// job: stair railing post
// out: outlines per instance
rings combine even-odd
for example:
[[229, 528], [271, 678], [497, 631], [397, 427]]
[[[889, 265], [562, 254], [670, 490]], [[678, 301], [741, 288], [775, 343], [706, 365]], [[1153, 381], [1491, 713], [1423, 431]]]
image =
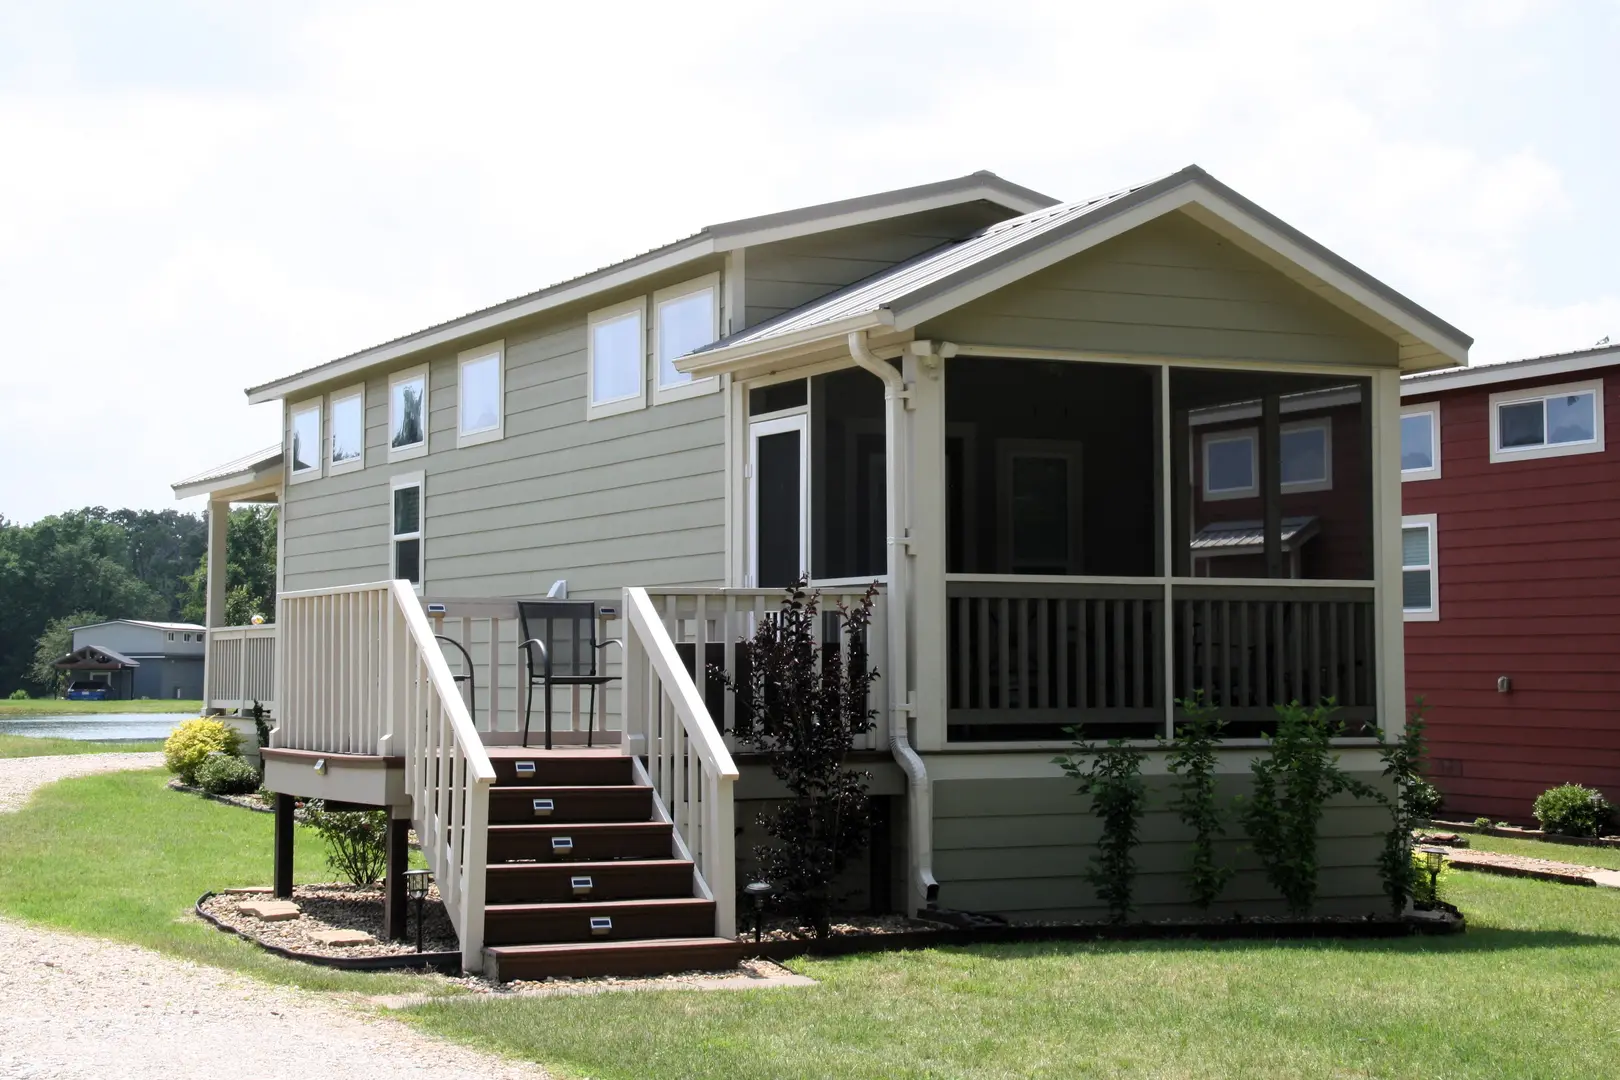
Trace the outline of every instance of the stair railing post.
[[736, 938], [735, 823], [732, 778], [711, 773], [705, 779], [706, 812], [710, 819], [704, 842], [704, 875], [715, 900], [717, 937]]
[[483, 967], [483, 947], [485, 912], [485, 884], [487, 864], [487, 835], [491, 778], [478, 778], [466, 788], [465, 832], [462, 873], [464, 877], [463, 887], [461, 940], [463, 970], [478, 973]]

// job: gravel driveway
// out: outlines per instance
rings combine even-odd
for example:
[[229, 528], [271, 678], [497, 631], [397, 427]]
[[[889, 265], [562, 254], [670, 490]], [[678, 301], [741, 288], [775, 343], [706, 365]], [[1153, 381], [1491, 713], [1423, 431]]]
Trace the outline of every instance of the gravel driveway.
[[[236, 1080], [318, 1080], [342, 1078], [448, 1080], [473, 1076], [486, 1080], [544, 1080], [545, 1071], [435, 1040], [397, 1021], [357, 1012], [330, 998], [310, 992], [269, 986], [222, 970], [197, 966], [132, 946], [44, 930], [0, 918], [0, 1076], [6, 1080], [84, 1077], [159, 1080], [229, 1076]], [[0, 759], [0, 812], [17, 809], [35, 787], [66, 777], [157, 764], [156, 753]]]

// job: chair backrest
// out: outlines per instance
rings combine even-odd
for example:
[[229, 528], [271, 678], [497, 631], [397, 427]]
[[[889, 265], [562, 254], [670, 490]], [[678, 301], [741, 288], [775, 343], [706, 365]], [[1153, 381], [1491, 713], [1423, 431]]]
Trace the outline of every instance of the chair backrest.
[[598, 654], [596, 604], [592, 601], [544, 600], [519, 600], [518, 609], [522, 642], [537, 639], [545, 644], [545, 655], [531, 646], [527, 648], [529, 669], [532, 674], [562, 677], [595, 675]]

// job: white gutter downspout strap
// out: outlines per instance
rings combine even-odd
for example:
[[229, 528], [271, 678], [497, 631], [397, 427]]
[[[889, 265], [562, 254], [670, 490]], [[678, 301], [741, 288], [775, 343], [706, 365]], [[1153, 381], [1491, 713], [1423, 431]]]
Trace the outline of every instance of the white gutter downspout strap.
[[910, 394], [899, 371], [876, 357], [869, 351], [866, 331], [853, 331], [846, 338], [854, 363], [882, 380], [885, 388], [886, 518], [888, 591], [887, 650], [889, 671], [885, 674], [890, 700], [889, 749], [908, 779], [911, 875], [907, 887], [921, 906], [934, 907], [939, 886], [932, 872], [932, 820], [930, 783], [923, 760], [910, 744], [908, 727], [914, 716], [906, 661], [911, 545], [906, 514], [905, 466], [909, 441], [907, 407]]

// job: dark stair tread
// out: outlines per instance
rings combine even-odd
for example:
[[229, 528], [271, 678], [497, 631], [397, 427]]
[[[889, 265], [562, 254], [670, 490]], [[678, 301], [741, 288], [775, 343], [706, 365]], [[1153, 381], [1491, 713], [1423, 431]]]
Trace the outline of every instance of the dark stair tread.
[[608, 975], [629, 976], [659, 975], [694, 970], [723, 970], [737, 967], [744, 949], [739, 941], [721, 938], [703, 937], [632, 939], [493, 946], [487, 949], [497, 978], [504, 980], [553, 976], [591, 977]]
[[538, 861], [493, 863], [487, 864], [487, 870], [492, 873], [511, 874], [548, 871], [577, 875], [594, 872], [611, 873], [646, 872], [677, 868], [691, 870], [693, 865], [691, 860], [673, 858], [663, 859], [642, 859], [629, 858], [617, 860], [562, 861]]
[[520, 836], [525, 834], [542, 835], [547, 832], [565, 831], [580, 832], [598, 831], [603, 833], [618, 832], [652, 831], [667, 832], [673, 829], [669, 821], [612, 821], [565, 823], [528, 822], [514, 823], [491, 823], [488, 828], [492, 832], [500, 832], [510, 836]]
[[538, 797], [547, 795], [568, 794], [636, 794], [649, 793], [653, 790], [649, 785], [627, 784], [615, 784], [611, 785], [505, 785], [491, 788], [492, 794], [517, 797], [522, 796]]
[[500, 956], [552, 955], [570, 953], [668, 950], [675, 948], [687, 948], [706, 947], [741, 951], [742, 943], [738, 940], [715, 937], [605, 940], [490, 946], [487, 951]]
[[608, 915], [646, 911], [692, 910], [713, 907], [715, 902], [701, 897], [669, 897], [590, 901], [490, 904], [485, 905], [486, 917], [493, 915], [542, 915], [554, 913], [576, 915]]

